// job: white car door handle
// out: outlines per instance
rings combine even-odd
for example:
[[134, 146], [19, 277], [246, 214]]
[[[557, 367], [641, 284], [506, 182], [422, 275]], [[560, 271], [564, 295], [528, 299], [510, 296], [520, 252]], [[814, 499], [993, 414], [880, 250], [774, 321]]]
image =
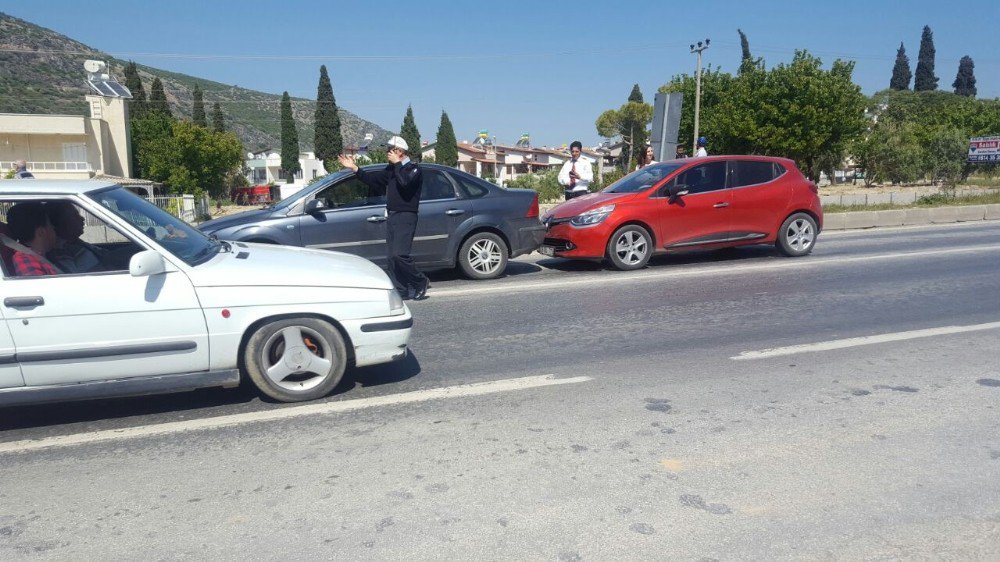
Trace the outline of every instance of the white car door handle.
[[380, 215], [373, 215], [369, 217], [366, 220], [371, 223], [377, 223], [386, 221], [388, 219], [384, 216]]
[[21, 297], [8, 297], [4, 299], [4, 306], [11, 308], [35, 307], [44, 305], [44, 298], [40, 296], [25, 296]]
[[714, 206], [714, 208], [724, 208], [729, 206], [729, 203], [727, 202], [719, 202], [721, 203], [716, 203]]
[[449, 209], [447, 210], [446, 210], [445, 214], [449, 216], [456, 216], [461, 215], [465, 213], [465, 211], [461, 209]]

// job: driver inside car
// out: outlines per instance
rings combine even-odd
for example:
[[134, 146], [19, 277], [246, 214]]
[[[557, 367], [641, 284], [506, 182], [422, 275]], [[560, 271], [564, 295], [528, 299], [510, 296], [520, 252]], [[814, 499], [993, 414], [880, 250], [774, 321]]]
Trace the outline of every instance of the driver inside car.
[[50, 201], [45, 204], [51, 222], [57, 235], [56, 246], [46, 254], [47, 258], [66, 273], [85, 273], [105, 270], [104, 261], [108, 251], [80, 239], [84, 231], [85, 220], [75, 205], [68, 201]]

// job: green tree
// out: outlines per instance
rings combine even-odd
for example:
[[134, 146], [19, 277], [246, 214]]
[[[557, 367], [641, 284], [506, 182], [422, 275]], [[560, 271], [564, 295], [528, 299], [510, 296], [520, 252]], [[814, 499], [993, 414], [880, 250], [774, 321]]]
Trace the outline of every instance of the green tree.
[[204, 105], [203, 93], [198, 84], [195, 84], [192, 94], [193, 103], [192, 114], [192, 122], [197, 125], [204, 127], [207, 127], [207, 118]]
[[165, 183], [173, 193], [188, 193], [199, 195], [206, 192], [216, 199], [228, 195], [227, 187], [231, 175], [242, 163], [243, 146], [234, 133], [218, 133], [192, 123], [181, 121], [166, 121], [162, 115], [154, 115], [150, 117], [150, 125], [158, 118], [157, 127], [169, 122], [168, 133], [158, 135], [145, 144], [140, 155], [147, 178]]
[[158, 111], [148, 111], [130, 120], [133, 155], [133, 177], [158, 180], [151, 175], [150, 168], [155, 167], [154, 160], [166, 150], [166, 145], [172, 134], [172, 118]]
[[409, 155], [412, 160], [419, 161], [421, 153], [420, 134], [415, 122], [413, 113], [412, 106], [408, 106], [401, 128], [400, 136], [404, 139], [409, 147]]
[[638, 84], [634, 84], [633, 88], [628, 98], [628, 102], [633, 102], [644, 103], [644, 99], [640, 88]]
[[[717, 67], [707, 66], [702, 73], [701, 87], [700, 136], [705, 136], [709, 139], [713, 152], [734, 154], [740, 152], [725, 147], [718, 142], [718, 135], [711, 118], [716, 112], [716, 108], [721, 101], [731, 95], [735, 78], [730, 74], [723, 72]], [[665, 93], [677, 92], [683, 94], [683, 98], [679, 134], [679, 143], [693, 142], [695, 96], [696, 92], [696, 77], [687, 73], [673, 76], [670, 82], [660, 87], [658, 92]]]
[[301, 170], [299, 159], [299, 145], [297, 132], [293, 116], [290, 97], [286, 90], [282, 96], [280, 105], [281, 123], [280, 143], [281, 147], [281, 168], [289, 184], [294, 182], [294, 173]]
[[436, 162], [443, 165], [453, 167], [457, 166], [458, 162], [457, 140], [455, 134], [452, 124], [446, 112], [442, 111], [441, 118], [436, 140], [435, 155]]
[[741, 29], [738, 29], [738, 33], [740, 37], [741, 49], [742, 52], [739, 73], [742, 74], [747, 71], [754, 68], [760, 67], [763, 63], [762, 59], [754, 59], [751, 53], [747, 36]]
[[972, 58], [964, 55], [960, 61], [956, 78], [953, 84], [955, 94], [968, 97], [975, 97], [977, 93], [976, 83], [976, 79], [974, 75], [974, 63]]
[[651, 105], [645, 103], [637, 83], [633, 88], [627, 102], [617, 110], [607, 110], [599, 116], [595, 123], [598, 134], [607, 138], [621, 137], [624, 144], [620, 161], [624, 171], [630, 170], [638, 152], [648, 142], [648, 133], [647, 126], [653, 115], [653, 109]]
[[220, 133], [225, 131], [225, 123], [223, 114], [219, 103], [215, 102], [213, 106], [212, 116], [213, 128], [214, 132]]
[[141, 116], [146, 109], [147, 104], [145, 91], [136, 65], [132, 60], [124, 67], [125, 85], [132, 95], [132, 99], [129, 103], [130, 111], [130, 117], [135, 118]]
[[315, 114], [315, 127], [314, 148], [317, 159], [322, 159], [327, 170], [332, 172], [332, 167], [336, 162], [337, 156], [343, 152], [343, 141], [341, 131], [341, 125], [338, 110], [327, 71], [326, 66], [321, 65]]
[[804, 51], [797, 51], [790, 64], [779, 64], [769, 71], [757, 67], [734, 79], [728, 96], [722, 99], [707, 118], [717, 137], [713, 144], [717, 152], [780, 155], [795, 159], [805, 174], [815, 181], [823, 170], [835, 166], [846, 154], [848, 147], [866, 128], [864, 113], [867, 100], [852, 80], [853, 63], [836, 60], [829, 70], [824, 70], [820, 59]]
[[912, 75], [910, 68], [909, 59], [905, 52], [904, 45], [902, 41], [898, 50], [890, 84], [890, 88], [897, 91], [908, 90]]
[[954, 188], [962, 178], [964, 163], [968, 149], [969, 137], [957, 128], [942, 128], [932, 137], [925, 151], [925, 160], [929, 174], [933, 182], [940, 182], [946, 188]]
[[148, 106], [149, 111], [154, 112], [158, 112], [168, 117], [172, 117], [168, 102], [165, 93], [163, 85], [160, 79], [157, 76], [152, 83]]
[[924, 26], [921, 39], [915, 76], [914, 91], [932, 91], [937, 89], [938, 85], [938, 77], [934, 75], [935, 65], [935, 49], [933, 41], [933, 34], [929, 26]]

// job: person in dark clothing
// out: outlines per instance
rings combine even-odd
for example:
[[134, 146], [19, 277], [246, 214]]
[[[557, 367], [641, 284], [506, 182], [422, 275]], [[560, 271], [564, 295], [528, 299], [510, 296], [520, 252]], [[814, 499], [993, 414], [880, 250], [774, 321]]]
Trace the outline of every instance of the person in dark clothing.
[[342, 166], [354, 171], [359, 179], [371, 189], [373, 195], [386, 195], [388, 216], [387, 227], [388, 273], [396, 289], [403, 299], [424, 299], [429, 286], [429, 279], [417, 269], [410, 254], [416, 228], [422, 184], [422, 173], [418, 165], [410, 160], [407, 155], [409, 148], [405, 140], [394, 135], [387, 143], [387, 157], [390, 163], [381, 170], [364, 170], [359, 168], [353, 156], [341, 155], [337, 158]]

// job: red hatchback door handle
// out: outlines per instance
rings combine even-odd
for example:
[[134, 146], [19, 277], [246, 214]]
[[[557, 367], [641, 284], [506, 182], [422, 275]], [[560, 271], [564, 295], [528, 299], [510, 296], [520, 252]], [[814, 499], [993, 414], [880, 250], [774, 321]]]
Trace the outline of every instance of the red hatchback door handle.
[[714, 208], [724, 208], [729, 206], [729, 203], [727, 202], [719, 202], [714, 205]]

